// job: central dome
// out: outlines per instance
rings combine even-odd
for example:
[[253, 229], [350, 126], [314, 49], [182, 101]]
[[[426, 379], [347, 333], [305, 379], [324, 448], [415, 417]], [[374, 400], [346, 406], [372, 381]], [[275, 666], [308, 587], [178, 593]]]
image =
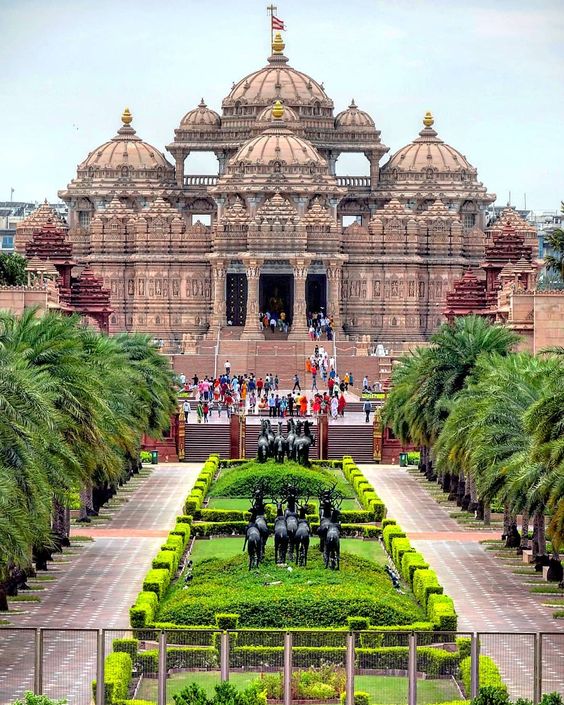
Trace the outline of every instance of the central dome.
[[287, 57], [275, 49], [273, 54], [268, 58], [268, 65], [248, 75], [235, 84], [227, 97], [223, 100], [222, 107], [229, 112], [232, 107], [247, 106], [262, 107], [270, 105], [277, 100], [281, 100], [285, 105], [295, 108], [310, 106], [332, 110], [334, 106], [332, 101], [325, 92], [323, 86], [309, 76], [289, 66]]
[[327, 164], [311, 143], [297, 136], [292, 131], [285, 128], [282, 120], [272, 122], [270, 127], [254, 138], [245, 143], [229, 162], [233, 166], [245, 164], [250, 164], [256, 166], [267, 166], [277, 164], [291, 166], [314, 166], [321, 169], [326, 168]]

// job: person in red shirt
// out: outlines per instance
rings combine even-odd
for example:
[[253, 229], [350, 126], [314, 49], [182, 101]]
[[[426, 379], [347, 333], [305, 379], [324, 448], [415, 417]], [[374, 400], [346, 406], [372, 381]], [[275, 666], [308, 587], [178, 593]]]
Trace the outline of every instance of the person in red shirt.
[[343, 393], [341, 393], [338, 403], [338, 412], [340, 416], [344, 417], [344, 412], [346, 404], [346, 401]]
[[263, 377], [259, 377], [256, 384], [257, 384], [257, 389], [259, 400], [262, 395], [263, 388], [264, 386], [264, 382], [262, 378]]

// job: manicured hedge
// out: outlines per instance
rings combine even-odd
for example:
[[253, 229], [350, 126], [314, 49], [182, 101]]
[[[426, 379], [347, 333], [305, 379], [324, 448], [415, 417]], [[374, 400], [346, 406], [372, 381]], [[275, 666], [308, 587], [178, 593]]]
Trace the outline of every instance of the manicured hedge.
[[[105, 660], [104, 673], [105, 705], [114, 705], [118, 699], [125, 699], [127, 697], [132, 676], [132, 660], [129, 653], [119, 652], [115, 652], [108, 655]], [[97, 682], [93, 681], [92, 686], [93, 698], [96, 699]]]
[[406, 533], [396, 524], [388, 525], [383, 529], [382, 534], [385, 547], [387, 551], [390, 555], [390, 557], [392, 553], [391, 544], [392, 539], [397, 538], [406, 538]]
[[415, 572], [420, 569], [425, 569], [429, 568], [429, 565], [424, 558], [423, 555], [415, 551], [403, 553], [401, 564], [401, 573], [403, 577], [410, 586], [412, 586]]
[[[409, 649], [406, 645], [380, 648], [356, 648], [357, 667], [369, 669], [396, 669], [407, 670]], [[458, 652], [452, 652], [439, 648], [425, 646], [417, 648], [418, 670], [424, 671], [428, 675], [457, 675], [460, 659]]]
[[442, 631], [457, 631], [457, 617], [452, 598], [443, 594], [430, 594], [428, 598], [427, 607], [427, 615], [437, 630]]
[[363, 508], [371, 514], [374, 521], [382, 521], [385, 516], [386, 508], [383, 502], [381, 501], [370, 482], [366, 479], [362, 472], [350, 457], [348, 456], [343, 459], [342, 471], [346, 478], [353, 486], [357, 493], [358, 498]]
[[443, 588], [439, 582], [435, 571], [428, 569], [422, 569], [415, 571], [413, 582], [413, 592], [418, 602], [426, 609], [429, 596], [434, 593], [441, 594], [443, 593]]
[[[213, 647], [187, 646], [175, 646], [177, 647], [167, 648], [167, 669], [196, 668], [207, 668], [216, 667], [219, 662], [219, 658], [217, 650]], [[139, 652], [137, 656], [137, 662], [141, 665], [141, 669], [144, 674], [154, 673], [158, 672], [158, 659], [159, 655], [158, 648]]]
[[159, 600], [162, 598], [171, 580], [170, 572], [166, 569], [150, 569], [146, 575], [143, 584], [143, 590], [154, 592], [157, 596]]
[[117, 638], [112, 641], [113, 652], [119, 652], [128, 653], [133, 662], [137, 654], [139, 644], [139, 640], [135, 638]]
[[408, 538], [395, 537], [391, 542], [392, 552], [392, 557], [393, 561], [396, 566], [401, 566], [401, 563], [403, 555], [409, 552], [415, 552]]
[[[479, 655], [479, 688], [489, 686], [497, 688], [506, 692], [507, 688], [503, 682], [498, 668], [493, 659], [487, 656]], [[469, 698], [471, 691], [471, 657], [468, 656], [461, 661], [460, 666], [460, 677], [466, 694]]]
[[153, 591], [147, 591], [143, 590], [138, 595], [135, 603], [130, 609], [130, 623], [132, 627], [137, 628], [147, 626], [153, 622], [157, 609], [159, 600], [157, 594]]

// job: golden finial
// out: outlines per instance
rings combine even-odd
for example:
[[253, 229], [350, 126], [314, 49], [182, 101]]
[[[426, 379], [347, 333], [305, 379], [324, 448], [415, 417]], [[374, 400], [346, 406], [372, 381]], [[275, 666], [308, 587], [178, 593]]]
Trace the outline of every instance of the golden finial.
[[122, 121], [123, 124], [127, 126], [132, 122], [132, 115], [128, 107], [126, 107], [123, 112], [121, 117]]
[[272, 49], [274, 54], [282, 54], [285, 47], [285, 44], [280, 33], [276, 33], [273, 40], [272, 45]]
[[434, 119], [431, 112], [427, 111], [424, 117], [423, 122], [424, 126], [427, 127], [431, 127], [434, 123]]
[[280, 119], [283, 117], [284, 113], [284, 108], [280, 100], [276, 100], [272, 109], [272, 117], [275, 119]]

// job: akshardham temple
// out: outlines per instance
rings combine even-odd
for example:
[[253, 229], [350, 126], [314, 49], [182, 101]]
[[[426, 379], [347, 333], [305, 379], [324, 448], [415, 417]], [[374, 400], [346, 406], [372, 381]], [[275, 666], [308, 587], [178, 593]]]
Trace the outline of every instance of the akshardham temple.
[[[285, 313], [291, 339], [305, 338], [307, 312], [322, 310], [333, 318], [336, 337], [394, 342], [424, 341], [445, 319], [446, 294], [470, 267], [477, 269], [483, 260], [486, 241], [484, 210], [495, 198], [478, 179], [477, 171], [462, 153], [440, 139], [433, 116], [427, 111], [417, 137], [385, 159], [390, 149], [382, 141], [374, 119], [353, 102], [338, 112], [322, 84], [289, 64], [282, 38], [277, 34], [267, 64], [235, 83], [217, 112], [202, 102], [183, 116], [167, 149], [172, 159], [137, 135], [127, 108], [116, 135], [93, 150], [78, 166], [76, 176], [59, 195], [69, 206], [68, 234], [75, 263], [92, 267], [112, 296], [109, 331], [142, 331], [158, 337], [173, 349], [188, 341], [217, 336], [218, 329], [228, 326], [242, 339], [260, 339], [259, 313], [269, 309]], [[369, 176], [336, 176], [336, 162], [345, 152], [363, 154], [369, 163]], [[186, 173], [191, 152], [209, 152], [217, 156], [218, 175], [204, 176]], [[23, 252], [30, 235], [22, 224], [16, 246]]]

